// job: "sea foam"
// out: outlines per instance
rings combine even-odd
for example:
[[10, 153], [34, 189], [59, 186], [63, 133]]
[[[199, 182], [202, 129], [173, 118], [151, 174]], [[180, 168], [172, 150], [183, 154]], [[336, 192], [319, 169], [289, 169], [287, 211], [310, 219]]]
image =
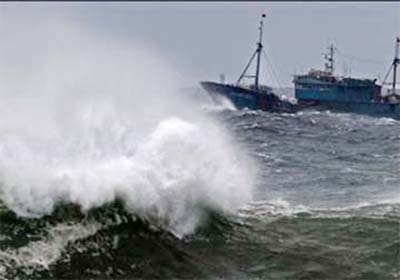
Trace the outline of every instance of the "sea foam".
[[10, 209], [21, 216], [34, 218], [51, 213], [57, 205], [64, 203], [75, 203], [84, 211], [118, 200], [122, 201], [128, 211], [180, 235], [192, 232], [209, 211], [233, 211], [251, 199], [255, 165], [233, 140], [220, 123], [210, 117], [188, 98], [177, 93], [183, 77], [154, 47], [116, 38], [109, 34], [99, 34], [81, 23], [61, 17], [44, 19], [31, 13], [25, 15], [11, 9], [4, 15], [7, 19], [1, 29], [4, 41], [9, 43], [0, 45], [0, 84], [1, 90], [0, 109], [0, 200]]

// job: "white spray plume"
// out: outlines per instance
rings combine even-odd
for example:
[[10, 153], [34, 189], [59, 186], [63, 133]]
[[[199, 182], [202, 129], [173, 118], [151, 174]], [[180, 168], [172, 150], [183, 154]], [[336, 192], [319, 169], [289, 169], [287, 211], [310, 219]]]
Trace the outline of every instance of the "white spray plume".
[[76, 203], [86, 210], [120, 199], [128, 210], [148, 220], [156, 222], [179, 235], [193, 232], [207, 210], [231, 211], [251, 200], [255, 166], [240, 150], [221, 125], [200, 110], [200, 106], [177, 94], [181, 76], [167, 63], [155, 49], [129, 41], [122, 41], [87, 29], [83, 26], [61, 18], [41, 20], [38, 16], [24, 14], [24, 20], [17, 12], [3, 13], [4, 19], [0, 29], [3, 44], [0, 45], [0, 200], [20, 216], [39, 217], [45, 214], [50, 214], [58, 203]]

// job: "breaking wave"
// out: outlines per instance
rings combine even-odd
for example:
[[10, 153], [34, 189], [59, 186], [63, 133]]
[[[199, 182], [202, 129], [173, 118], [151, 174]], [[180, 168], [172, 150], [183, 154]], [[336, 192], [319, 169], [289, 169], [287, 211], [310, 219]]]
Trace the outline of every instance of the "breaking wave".
[[[122, 202], [127, 210], [144, 219], [160, 225], [179, 236], [192, 232], [206, 216], [208, 211], [232, 211], [250, 200], [255, 168], [218, 122], [205, 114], [188, 98], [177, 93], [181, 79], [178, 72], [154, 49], [132, 42], [121, 41], [112, 37], [104, 38], [65, 19], [56, 19], [50, 26], [47, 21], [31, 15], [24, 19], [18, 14], [13, 17], [8, 14], [3, 27], [4, 39], [14, 44], [1, 46], [1, 73], [8, 73], [0, 77], [1, 92], [0, 107], [0, 200], [19, 216], [35, 218], [50, 214], [58, 204], [74, 203], [84, 211], [118, 200]], [[26, 32], [20, 24], [12, 25], [17, 21], [23, 21], [31, 27], [30, 36], [23, 36]], [[15, 59], [14, 68], [7, 72], [10, 59]], [[42, 40], [32, 40], [36, 36]]]

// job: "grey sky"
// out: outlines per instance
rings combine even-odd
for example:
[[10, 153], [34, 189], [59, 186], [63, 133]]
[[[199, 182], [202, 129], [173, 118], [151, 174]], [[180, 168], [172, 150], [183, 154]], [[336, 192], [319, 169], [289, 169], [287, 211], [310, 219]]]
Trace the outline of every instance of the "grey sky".
[[[263, 81], [273, 85], [291, 86], [292, 74], [305, 72], [310, 68], [322, 68], [323, 61], [321, 53], [325, 51], [328, 43], [333, 42], [341, 53], [349, 57], [337, 56], [337, 73], [343, 73], [345, 63], [354, 77], [358, 76], [372, 78], [385, 75], [389, 67], [394, 54], [394, 41], [396, 36], [400, 36], [400, 2], [352, 2], [348, 3], [336, 2], [319, 3], [315, 2], [273, 2], [231, 3], [227, 2], [215, 3], [178, 2], [174, 3], [99, 2], [97, 3], [1, 3], [0, 8], [2, 14], [7, 13], [11, 10], [15, 13], [34, 13], [46, 15], [65, 15], [99, 33], [143, 42], [158, 49], [175, 64], [182, 73], [187, 73], [187, 85], [194, 85], [200, 80], [218, 80], [220, 73], [225, 73], [227, 82], [236, 80], [254, 50], [257, 38], [259, 17], [262, 12], [267, 13], [264, 41], [270, 64], [265, 64], [264, 72]], [[265, 68], [273, 69], [278, 78], [279, 82]]]

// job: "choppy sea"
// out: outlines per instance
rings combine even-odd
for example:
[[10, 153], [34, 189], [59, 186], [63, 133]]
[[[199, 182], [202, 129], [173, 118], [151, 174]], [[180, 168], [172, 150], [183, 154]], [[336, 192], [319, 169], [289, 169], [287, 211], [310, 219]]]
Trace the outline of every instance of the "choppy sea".
[[[37, 181], [46, 185], [46, 190], [35, 194], [35, 186], [11, 193], [10, 188], [18, 189], [18, 184], [28, 184], [23, 180], [15, 180], [27, 172], [16, 164], [4, 168], [7, 160], [15, 162], [15, 154], [11, 153], [12, 146], [2, 138], [1, 166], [0, 179], [0, 243], [0, 279], [108, 279], [127, 278], [264, 279], [400, 279], [400, 121], [387, 118], [376, 118], [360, 115], [310, 111], [293, 114], [281, 114], [258, 111], [215, 108], [206, 110], [208, 115], [222, 124], [241, 149], [257, 166], [251, 201], [241, 205], [234, 211], [220, 211], [213, 207], [199, 206], [195, 196], [200, 194], [193, 192], [185, 198], [184, 211], [206, 207], [193, 230], [178, 232], [157, 222], [154, 214], [148, 219], [138, 210], [127, 205], [123, 198], [107, 199], [85, 208], [79, 199], [59, 199], [67, 193], [58, 193], [51, 208], [45, 215], [25, 215], [30, 209], [17, 204], [27, 203], [17, 196], [33, 196], [38, 200], [46, 201], [51, 185], [47, 182]], [[120, 176], [119, 172], [108, 173], [105, 168], [89, 174], [105, 179], [100, 181], [92, 180], [91, 184], [99, 184], [102, 189], [107, 188], [102, 182], [108, 182], [105, 176]], [[189, 177], [185, 184], [200, 184], [184, 172], [196, 172], [185, 164], [179, 166], [179, 173]], [[206, 186], [208, 180], [213, 182], [213, 188], [219, 188], [212, 172], [199, 179]], [[225, 176], [224, 180], [235, 186], [238, 178]], [[89, 180], [85, 176], [84, 184], [73, 183], [71, 188], [85, 187]], [[165, 186], [174, 186], [173, 175]], [[208, 196], [214, 196], [213, 191], [205, 187]], [[118, 185], [130, 180], [111, 181]], [[70, 181], [77, 177], [67, 172]], [[140, 157], [135, 159], [135, 165], [140, 165]], [[161, 214], [163, 220], [173, 218]], [[225, 161], [235, 161], [235, 158], [226, 158]], [[197, 157], [191, 157], [189, 161], [196, 161]], [[147, 199], [144, 194], [138, 201]], [[165, 201], [155, 200], [155, 205]], [[76, 168], [91, 168], [84, 165]], [[172, 166], [175, 161], [166, 162]], [[154, 152], [163, 153], [163, 149]]]

